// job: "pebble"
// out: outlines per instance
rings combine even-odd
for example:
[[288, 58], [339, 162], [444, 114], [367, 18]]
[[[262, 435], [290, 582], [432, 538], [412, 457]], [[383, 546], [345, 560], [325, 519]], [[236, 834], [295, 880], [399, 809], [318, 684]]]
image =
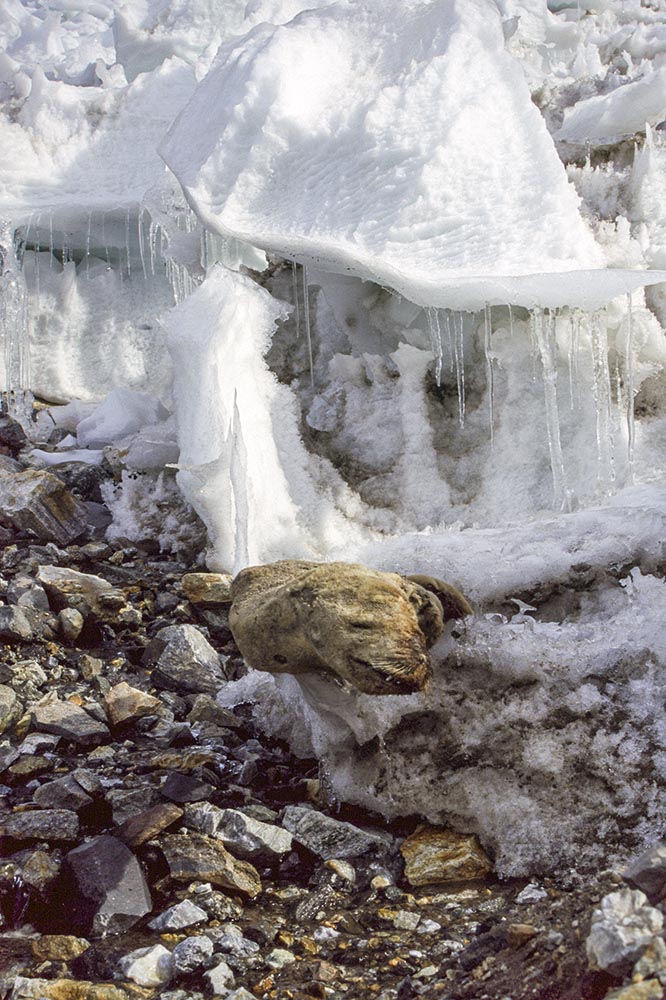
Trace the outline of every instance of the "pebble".
[[280, 969], [295, 962], [296, 958], [292, 951], [285, 949], [275, 948], [267, 955], [265, 961], [268, 966], [274, 969]]
[[206, 965], [213, 954], [214, 948], [212, 941], [204, 935], [195, 935], [187, 938], [177, 944], [172, 953], [175, 972], [179, 974], [189, 974], [194, 972]]
[[170, 907], [157, 917], [150, 921], [148, 925], [151, 929], [161, 931], [170, 931], [179, 930], [203, 922], [207, 921], [208, 917], [205, 911], [188, 899], [186, 899]]
[[40, 961], [61, 961], [66, 962], [81, 956], [90, 946], [90, 942], [83, 938], [67, 935], [45, 935], [31, 942], [33, 956]]
[[[234, 984], [235, 978], [233, 971], [226, 962], [221, 961], [205, 973], [204, 977], [208, 982], [212, 990], [213, 994], [223, 996], [228, 1000], [230, 987]], [[251, 999], [256, 1000], [256, 998]]]
[[226, 605], [231, 604], [231, 583], [233, 578], [230, 574], [210, 573], [188, 573], [182, 577], [181, 584], [184, 594], [192, 604], [205, 606]]
[[666, 844], [658, 844], [644, 852], [628, 865], [622, 873], [622, 877], [629, 883], [645, 893], [648, 898], [653, 904], [666, 897]]
[[79, 637], [83, 629], [85, 620], [82, 614], [74, 608], [64, 608], [59, 613], [57, 617], [58, 627], [65, 640], [69, 642], [75, 642]]
[[521, 904], [529, 904], [534, 903], [546, 898], [548, 894], [547, 891], [536, 883], [530, 883], [520, 891], [517, 895], [514, 902]]
[[124, 976], [141, 986], [148, 987], [155, 987], [167, 984], [174, 975], [174, 959], [171, 952], [162, 945], [158, 944], [148, 947], [137, 949], [120, 959], [119, 968]]

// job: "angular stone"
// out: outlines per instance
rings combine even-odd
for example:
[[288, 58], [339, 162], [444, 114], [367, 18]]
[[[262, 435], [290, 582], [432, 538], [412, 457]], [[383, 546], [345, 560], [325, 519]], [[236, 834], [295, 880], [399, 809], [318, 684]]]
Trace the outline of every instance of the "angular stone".
[[14, 606], [2, 606], [0, 609], [0, 640], [6, 642], [13, 642], [30, 641], [33, 637], [33, 630], [29, 620], [25, 613], [21, 608]]
[[292, 835], [284, 828], [255, 820], [238, 810], [230, 809], [221, 809], [209, 803], [189, 806], [186, 810], [185, 823], [200, 832], [220, 840], [236, 856], [249, 860], [274, 861], [281, 858], [292, 850]]
[[13, 689], [0, 683], [0, 735], [7, 730], [17, 721], [21, 714], [21, 707], [16, 694]]
[[410, 578], [369, 569], [359, 564], [304, 562], [296, 559], [243, 569], [233, 580], [229, 626], [246, 663], [259, 670], [297, 674], [303, 672], [334, 673], [367, 694], [403, 694], [423, 690], [430, 679], [430, 663], [427, 651], [442, 634], [445, 622], [472, 613], [466, 599], [449, 585], [429, 577]]
[[113, 821], [119, 826], [139, 814], [144, 813], [152, 808], [156, 804], [158, 796], [157, 789], [148, 784], [140, 784], [135, 786], [111, 788], [107, 793], [106, 798], [112, 809]]
[[46, 783], [37, 788], [33, 794], [34, 801], [43, 808], [52, 809], [65, 809], [77, 812], [92, 804], [93, 800], [80, 785], [73, 776], [68, 775], [62, 778]]
[[152, 672], [152, 680], [156, 686], [179, 692], [204, 693], [214, 693], [227, 682], [220, 665], [220, 657], [198, 629], [191, 625], [177, 625], [168, 627], [158, 632], [156, 638], [160, 643], [164, 642], [164, 648]]
[[15, 529], [32, 531], [41, 541], [53, 541], [60, 545], [67, 545], [73, 542], [87, 530], [88, 516], [86, 506], [72, 494], [57, 477], [50, 473], [33, 470], [18, 473], [4, 472], [0, 479], [0, 519]]
[[90, 942], [83, 938], [67, 935], [45, 935], [36, 940], [33, 940], [31, 945], [33, 956], [40, 961], [70, 961], [80, 956], [90, 947]]
[[663, 1000], [664, 996], [664, 988], [658, 979], [650, 979], [640, 982], [636, 982], [609, 992], [605, 994], [604, 1000]]
[[[229, 989], [233, 984], [235, 980], [234, 973], [226, 962], [222, 961], [213, 968], [206, 972], [204, 978], [207, 980], [214, 995], [229, 998]], [[254, 1000], [253, 994], [248, 995]]]
[[240, 720], [228, 709], [221, 706], [209, 695], [198, 694], [187, 717], [188, 724], [194, 725], [201, 722], [208, 723], [221, 727], [235, 729], [241, 726]]
[[8, 415], [4, 415], [0, 417], [0, 447], [5, 448], [15, 454], [21, 451], [28, 444], [28, 439], [25, 431], [19, 421]]
[[153, 946], [137, 949], [121, 959], [119, 963], [120, 970], [124, 976], [141, 986], [148, 987], [155, 987], [164, 985], [170, 981], [174, 973], [174, 961], [171, 953], [161, 943]]
[[128, 993], [124, 990], [111, 983], [96, 983], [66, 979], [51, 980], [35, 978], [17, 977], [13, 990], [10, 996], [10, 1000], [129, 1000]]
[[586, 943], [586, 951], [591, 968], [604, 970], [613, 975], [622, 976], [628, 973], [654, 939], [662, 933], [664, 920], [663, 913], [649, 905], [646, 895], [638, 890], [624, 889], [604, 896], [600, 906], [593, 911], [590, 930]]
[[65, 567], [49, 565], [43, 565], [38, 567], [37, 578], [47, 591], [52, 608], [57, 611], [65, 607], [74, 608], [85, 618], [92, 614], [102, 619], [113, 618], [118, 609], [124, 606], [125, 600], [122, 594], [107, 581], [98, 576], [84, 573]]
[[192, 974], [205, 965], [213, 955], [214, 947], [212, 941], [204, 935], [193, 935], [178, 943], [172, 953], [175, 972], [181, 975]]
[[292, 952], [285, 949], [275, 948], [277, 949], [272, 949], [265, 959], [267, 965], [271, 968], [276, 969], [280, 969], [295, 962], [296, 958]]
[[622, 874], [624, 880], [644, 892], [652, 903], [656, 903], [666, 897], [666, 844], [662, 843], [654, 846], [645, 851], [629, 864]]
[[75, 812], [63, 809], [40, 809], [17, 813], [13, 813], [0, 822], [0, 836], [5, 836], [17, 840], [43, 840], [47, 842], [71, 842], [77, 839], [79, 831], [79, 821]]
[[62, 737], [74, 743], [84, 746], [96, 745], [110, 738], [110, 731], [105, 724], [94, 718], [77, 705], [67, 701], [58, 701], [48, 704], [35, 706], [30, 712], [36, 729]]
[[159, 842], [167, 861], [173, 880], [190, 882], [196, 880], [209, 882], [214, 886], [239, 892], [252, 898], [256, 897], [262, 890], [260, 878], [255, 868], [247, 862], [235, 859], [218, 841], [196, 833], [184, 835], [167, 834], [161, 837]]
[[199, 923], [208, 921], [208, 914], [188, 898], [171, 907], [149, 922], [148, 927], [161, 932], [179, 930]]
[[65, 858], [65, 864], [72, 886], [72, 891], [69, 900], [71, 924], [74, 930], [97, 937], [123, 932], [132, 926], [153, 908], [150, 893], [138, 861], [121, 841], [114, 837], [103, 834], [70, 851]]
[[25, 882], [42, 892], [53, 882], [60, 872], [60, 861], [50, 853], [39, 849], [32, 852], [22, 864], [22, 875]]
[[425, 826], [418, 830], [403, 842], [400, 849], [405, 861], [405, 877], [412, 886], [420, 886], [433, 883], [483, 878], [492, 872], [493, 866], [475, 837], [458, 834], [443, 828]]
[[163, 707], [159, 699], [131, 686], [125, 680], [111, 688], [105, 697], [105, 704], [109, 720], [114, 727], [121, 724], [134, 721], [146, 715], [154, 714]]
[[385, 853], [391, 848], [392, 842], [390, 837], [364, 831], [349, 823], [334, 819], [314, 809], [302, 806], [289, 805], [284, 812], [282, 822], [283, 826], [292, 833], [297, 841], [323, 860], [357, 857], [369, 853]]
[[655, 937], [647, 947], [638, 961], [635, 965], [632, 971], [632, 978], [642, 980], [658, 975], [663, 976], [666, 972], [666, 943], [662, 937]]
[[167, 777], [160, 790], [163, 797], [178, 803], [188, 803], [199, 802], [208, 798], [215, 789], [213, 785], [193, 775], [183, 774], [176, 772], [172, 772]]
[[137, 847], [156, 836], [177, 821], [183, 816], [183, 809], [172, 803], [164, 803], [155, 806], [147, 810], [131, 816], [122, 823], [117, 832], [118, 837], [124, 841], [129, 847]]
[[84, 617], [76, 608], [63, 608], [59, 613], [57, 618], [59, 630], [65, 639], [69, 642], [74, 642], [80, 635], [84, 625]]
[[37, 584], [33, 578], [19, 573], [11, 582], [7, 589], [7, 603], [21, 607], [47, 611], [49, 607], [48, 599], [44, 588]]
[[196, 605], [210, 606], [231, 604], [231, 588], [232, 578], [231, 574], [207, 573], [189, 573], [182, 577], [181, 583], [184, 594], [190, 602]]

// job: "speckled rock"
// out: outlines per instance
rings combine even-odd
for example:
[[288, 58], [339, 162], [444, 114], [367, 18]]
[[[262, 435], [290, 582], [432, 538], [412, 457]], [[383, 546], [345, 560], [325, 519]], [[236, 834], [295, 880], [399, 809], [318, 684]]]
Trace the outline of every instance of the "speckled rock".
[[105, 696], [105, 705], [110, 724], [115, 726], [134, 721], [146, 715], [154, 714], [163, 708], [159, 699], [131, 686], [127, 682], [123, 681], [110, 689]]
[[656, 937], [662, 933], [664, 920], [663, 913], [649, 905], [646, 895], [638, 890], [625, 889], [604, 896], [600, 906], [593, 911], [590, 930], [586, 943], [587, 954], [591, 968], [604, 970], [613, 975], [623, 975], [629, 972], [634, 964]]
[[160, 630], [153, 641], [164, 645], [152, 673], [152, 679], [155, 686], [178, 692], [215, 694], [226, 681], [222, 668], [219, 655], [197, 628], [191, 625], [176, 625]]
[[209, 573], [189, 573], [183, 576], [181, 583], [184, 594], [191, 603], [204, 606], [227, 605], [231, 603], [231, 586], [232, 578], [231, 574]]
[[323, 860], [354, 857], [370, 853], [384, 853], [391, 848], [391, 837], [365, 831], [351, 824], [334, 819], [314, 809], [295, 805], [285, 808], [282, 822], [284, 827], [292, 833], [297, 841]]
[[33, 637], [33, 630], [25, 611], [18, 607], [14, 606], [0, 606], [0, 640], [7, 642], [25, 642], [30, 641]]
[[666, 897], [666, 844], [658, 844], [648, 849], [631, 862], [623, 872], [623, 878], [632, 885], [645, 893], [651, 902], [655, 903]]
[[96, 745], [110, 738], [110, 733], [108, 728], [105, 724], [94, 718], [77, 705], [67, 701], [56, 701], [48, 704], [35, 706], [31, 711], [34, 726], [39, 730], [57, 735], [77, 744], [84, 746]]
[[405, 861], [405, 876], [411, 885], [418, 886], [434, 883], [486, 877], [492, 870], [492, 864], [481, 848], [476, 837], [457, 834], [443, 828], [423, 826], [403, 842], [400, 849]]
[[205, 966], [213, 955], [214, 947], [212, 941], [204, 935], [193, 935], [178, 943], [172, 953], [174, 969], [177, 974], [191, 974]]
[[200, 805], [189, 805], [185, 813], [185, 822], [195, 830], [218, 839], [236, 856], [250, 860], [261, 859], [268, 862], [284, 856], [292, 850], [292, 835], [283, 828], [256, 820], [235, 809], [221, 809], [205, 801]]
[[79, 819], [75, 812], [63, 809], [37, 809], [13, 814], [0, 821], [0, 836], [5, 836], [19, 841], [42, 840], [49, 842], [71, 842], [77, 839], [79, 831]]
[[247, 862], [234, 859], [219, 841], [196, 833], [189, 833], [185, 835], [166, 834], [161, 837], [159, 842], [174, 880], [190, 882], [196, 879], [208, 882], [215, 886], [236, 891], [253, 898], [261, 892], [261, 881], [255, 868]]
[[0, 478], [0, 520], [5, 524], [16, 529], [32, 531], [41, 541], [53, 541], [60, 545], [67, 545], [74, 541], [86, 531], [88, 524], [88, 514], [85, 505], [72, 494], [57, 477], [50, 473], [32, 470], [16, 473], [5, 471]]
[[69, 935], [45, 935], [31, 942], [32, 953], [38, 961], [70, 961], [80, 956], [90, 947], [90, 942], [85, 939]]

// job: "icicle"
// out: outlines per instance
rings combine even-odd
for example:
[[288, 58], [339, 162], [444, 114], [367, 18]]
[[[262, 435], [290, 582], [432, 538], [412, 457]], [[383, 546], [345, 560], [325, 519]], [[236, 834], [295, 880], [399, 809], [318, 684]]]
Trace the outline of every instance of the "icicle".
[[314, 374], [313, 357], [311, 335], [309, 298], [307, 276], [307, 270], [304, 264], [302, 270], [303, 300], [304, 314], [306, 335], [310, 372], [311, 385], [314, 390]]
[[32, 415], [32, 396], [29, 391], [30, 381], [30, 351], [27, 305], [27, 291], [24, 277], [19, 267], [15, 248], [13, 227], [8, 223], [1, 223], [0, 228], [0, 336], [4, 345], [6, 409], [28, 429]]
[[126, 214], [125, 227], [125, 244], [127, 267], [127, 277], [130, 278], [131, 274], [130, 242], [130, 210], [128, 209]]
[[573, 413], [575, 407], [574, 384], [574, 317], [572, 311], [568, 310], [568, 348], [567, 352], [568, 374], [569, 390], [570, 408]]
[[491, 342], [492, 321], [491, 308], [487, 303], [484, 308], [484, 349], [487, 372], [487, 382], [489, 402], [489, 415], [491, 448], [494, 447], [494, 374], [492, 365]]
[[427, 311], [431, 343], [434, 356], [435, 356], [435, 374], [437, 387], [441, 385], [442, 355], [442, 346], [440, 322], [437, 309], [432, 308], [428, 308]]
[[611, 416], [612, 395], [611, 390], [606, 325], [596, 312], [592, 318], [591, 331], [591, 342], [593, 366], [593, 390], [596, 412], [596, 433], [598, 464], [597, 486], [606, 493], [616, 478], [615, 473]]
[[110, 256], [108, 247], [106, 242], [105, 229], [105, 213], [102, 213], [102, 221], [101, 225], [102, 229], [102, 242], [104, 249], [107, 266], [110, 270], [111, 267]]
[[547, 317], [545, 311], [537, 310], [533, 315], [533, 328], [541, 360], [545, 402], [546, 426], [553, 484], [554, 505], [557, 510], [570, 510], [570, 498], [567, 491], [564, 464], [561, 446], [557, 389], [555, 318], [552, 313]]
[[447, 335], [447, 339], [449, 358], [449, 370], [452, 375], [454, 369], [454, 349], [452, 333], [451, 318], [451, 314], [449, 310], [445, 310], [445, 322]]
[[155, 264], [157, 235], [157, 227], [151, 215], [149, 225], [149, 252], [151, 272], [154, 277], [155, 274]]
[[91, 246], [91, 234], [92, 216], [92, 212], [89, 210], [88, 215], [85, 252], [86, 266], [86, 277], [89, 281], [90, 260]]
[[51, 270], [53, 266], [54, 254], [54, 246], [53, 223], [53, 215], [51, 211], [49, 214], [49, 267]]
[[627, 422], [628, 450], [629, 474], [633, 481], [633, 470], [635, 439], [634, 390], [633, 363], [633, 326], [632, 295], [630, 291], [627, 295], [628, 318], [627, 323], [627, 336], [625, 358], [625, 370], [624, 374]]
[[292, 293], [293, 297], [296, 331], [296, 338], [298, 342], [300, 339], [300, 312], [299, 297], [297, 277], [297, 266], [296, 261], [292, 261]]
[[537, 329], [537, 315], [539, 311], [536, 310], [530, 313], [529, 329], [529, 333], [531, 349], [532, 375], [532, 382], [536, 384], [537, 378], [537, 368], [539, 353]]
[[456, 379], [458, 402], [459, 424], [461, 428], [464, 428], [465, 418], [465, 391], [464, 368], [464, 323], [462, 313], [457, 313], [454, 322], [455, 329], [454, 344]]
[[145, 209], [141, 206], [137, 217], [138, 233], [138, 238], [140, 258], [144, 280], [147, 280], [147, 271], [145, 257], [145, 246], [143, 224], [143, 216]]
[[510, 335], [513, 340], [514, 334], [514, 321], [513, 310], [511, 305], [509, 302], [508, 306]]

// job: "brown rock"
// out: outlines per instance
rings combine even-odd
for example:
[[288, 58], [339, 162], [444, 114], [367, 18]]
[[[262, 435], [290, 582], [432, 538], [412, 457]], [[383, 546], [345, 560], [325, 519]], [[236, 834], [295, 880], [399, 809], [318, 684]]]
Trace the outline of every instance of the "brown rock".
[[64, 737], [74, 743], [86, 746], [98, 744], [111, 736], [106, 725], [91, 716], [80, 707], [68, 701], [56, 701], [49, 704], [37, 705], [31, 710], [34, 725], [38, 730]]
[[105, 697], [105, 703], [107, 714], [112, 725], [116, 726], [129, 721], [133, 721], [146, 715], [153, 714], [162, 707], [159, 699], [131, 686], [124, 681], [111, 688]]
[[244, 569], [233, 579], [229, 624], [243, 657], [253, 668], [273, 672], [314, 672], [335, 674], [369, 694], [403, 694], [424, 689], [430, 677], [430, 666], [427, 650], [441, 636], [446, 619], [461, 616], [469, 606], [461, 594], [457, 606], [451, 595], [458, 593], [448, 586], [446, 610], [432, 590], [397, 574], [377, 572], [358, 564], [334, 563], [322, 564], [292, 560]]
[[405, 861], [405, 876], [412, 886], [421, 886], [433, 883], [483, 878], [492, 871], [493, 866], [474, 836], [461, 835], [443, 828], [423, 826], [403, 842], [400, 849]]
[[38, 567], [37, 579], [44, 587], [47, 592], [51, 606], [57, 611], [65, 607], [75, 608], [85, 618], [92, 614], [102, 619], [113, 618], [120, 607], [124, 606], [125, 600], [122, 594], [107, 581], [100, 577], [64, 567], [48, 565]]
[[239, 892], [254, 899], [263, 890], [257, 870], [248, 862], [237, 860], [226, 850], [220, 842], [200, 834], [189, 832], [185, 835], [166, 834], [158, 841], [168, 863], [173, 880], [190, 882], [196, 880], [208, 882], [215, 886]]
[[130, 817], [119, 827], [117, 834], [129, 847], [135, 848], [156, 836], [177, 821], [183, 816], [183, 809], [172, 803], [159, 804], [152, 808]]
[[69, 545], [87, 529], [88, 515], [86, 506], [72, 494], [57, 477], [50, 473], [34, 470], [13, 473], [4, 471], [0, 479], [0, 519], [15, 529], [32, 531], [41, 541], [52, 541], [62, 545]]
[[16, 980], [13, 991], [10, 996], [12, 1000], [60, 1000], [129, 1000], [130, 995], [135, 998], [140, 995], [149, 995], [147, 991], [143, 994], [139, 994], [133, 989], [131, 994], [111, 983], [95, 983], [66, 979], [52, 980], [27, 978], [19, 976]]
[[227, 605], [231, 603], [231, 588], [232, 578], [231, 574], [209, 573], [190, 573], [183, 576], [181, 583], [183, 591], [188, 600], [195, 605], [210, 606]]
[[80, 956], [90, 947], [90, 943], [85, 939], [67, 935], [45, 935], [32, 942], [32, 952], [34, 957], [41, 961], [70, 961]]
[[658, 979], [650, 979], [640, 982], [632, 983], [613, 991], [606, 993], [605, 1000], [663, 1000], [664, 994], [664, 988]]
[[506, 929], [506, 936], [507, 944], [511, 947], [520, 947], [528, 941], [532, 939], [538, 933], [537, 928], [530, 924], [518, 923], [511, 923]]

